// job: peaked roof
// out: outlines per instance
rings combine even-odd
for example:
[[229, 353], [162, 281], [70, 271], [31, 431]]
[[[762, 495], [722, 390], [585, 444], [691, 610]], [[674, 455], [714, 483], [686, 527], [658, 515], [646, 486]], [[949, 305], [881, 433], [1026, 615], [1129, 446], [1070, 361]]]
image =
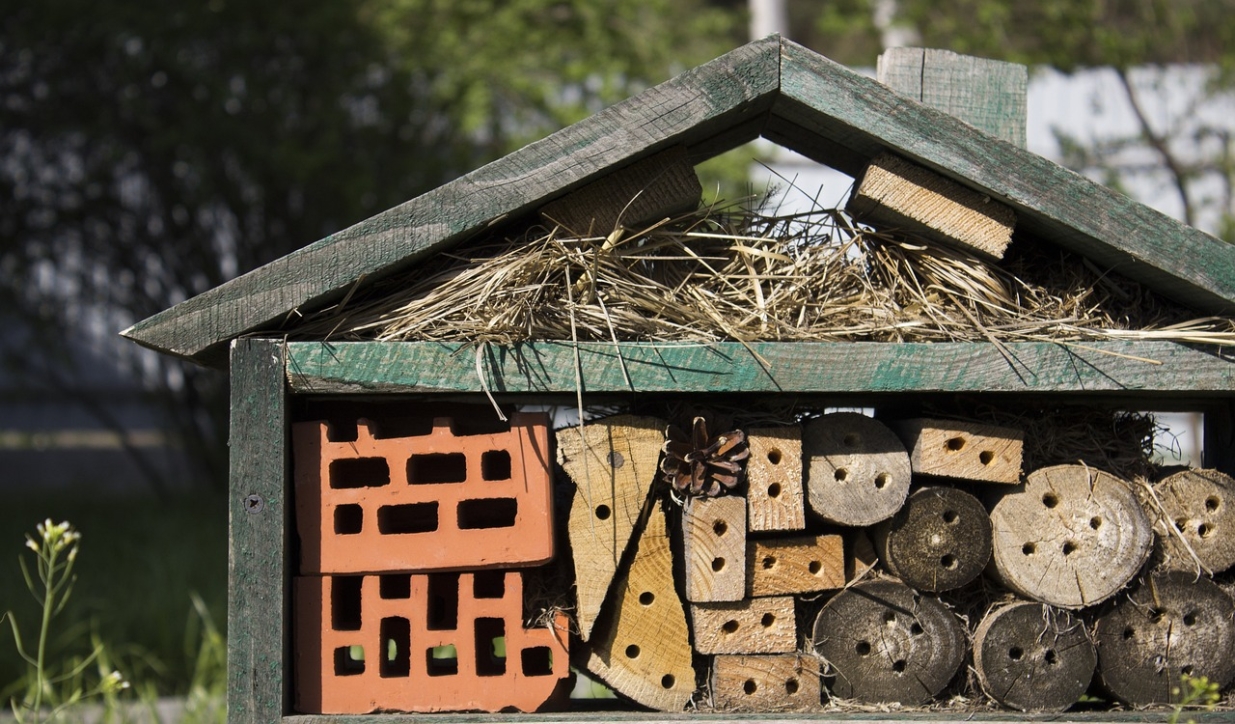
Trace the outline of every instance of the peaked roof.
[[1018, 212], [1017, 230], [1056, 243], [1194, 309], [1217, 314], [1235, 314], [1235, 245], [1229, 245], [1030, 152], [990, 136], [949, 115], [916, 102], [795, 43], [773, 36], [743, 46], [437, 188], [141, 321], [121, 334], [146, 346], [205, 364], [226, 365], [226, 344], [239, 336], [276, 327], [294, 310], [308, 311], [338, 300], [361, 280], [370, 281], [404, 268], [509, 218], [514, 219], [609, 173], [670, 146], [686, 145], [696, 163], [761, 136], [853, 176], [882, 151], [891, 151], [1006, 204]]

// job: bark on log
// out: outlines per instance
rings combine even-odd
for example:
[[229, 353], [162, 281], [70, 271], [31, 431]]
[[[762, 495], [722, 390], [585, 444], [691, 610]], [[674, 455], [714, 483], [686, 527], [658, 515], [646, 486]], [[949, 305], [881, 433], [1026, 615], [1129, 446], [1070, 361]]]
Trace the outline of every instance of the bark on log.
[[769, 712], [808, 711], [820, 707], [822, 690], [819, 661], [813, 657], [801, 655], [778, 656], [717, 656], [714, 661], [711, 684], [715, 705], [719, 710], [741, 712]]
[[950, 590], [964, 585], [980, 575], [989, 561], [991, 553], [991, 523], [985, 508], [975, 497], [959, 489], [944, 487], [921, 488], [910, 495], [902, 509], [889, 521], [879, 524], [874, 531], [874, 542], [880, 557], [889, 571], [917, 590], [932, 592]]
[[806, 462], [808, 499], [812, 509], [827, 521], [846, 526], [868, 526], [891, 517], [903, 504], [907, 495], [911, 477], [909, 458], [902, 443], [885, 424], [859, 413], [841, 412], [824, 415], [806, 424], [803, 433], [803, 455]]
[[933, 596], [918, 593], [901, 583], [889, 580], [876, 580], [857, 584], [837, 594], [821, 610], [814, 624], [813, 647], [832, 668], [835, 680], [831, 687], [835, 696], [869, 702], [897, 702], [908, 705], [918, 705], [928, 701], [944, 688], [957, 672], [966, 653], [966, 641], [963, 627], [957, 618]]
[[1063, 711], [1075, 703], [1089, 687], [1097, 662], [1097, 653], [1083, 622], [1067, 611], [1034, 602], [1020, 602], [989, 611], [975, 631], [973, 646], [975, 668], [983, 692], [1004, 706], [1022, 711]]
[[1120, 700], [1132, 705], [1177, 702], [1180, 695], [1181, 675], [1204, 676], [1224, 688], [1235, 675], [1235, 601], [1212, 581], [1186, 572], [1171, 572], [1152, 576], [1116, 604], [1096, 621], [1096, 635], [1100, 677], [1107, 689]]
[[1080, 608], [1104, 601], [1124, 586], [1141, 568], [1152, 549], [1152, 529], [1130, 485], [1110, 474], [1084, 465], [1062, 465], [1034, 470], [1019, 489], [1003, 496], [992, 509], [993, 563], [1000, 579], [1010, 588], [1025, 597], [1064, 608]]
[[1199, 564], [1203, 572], [1210, 574], [1220, 573], [1235, 564], [1235, 480], [1217, 470], [1188, 470], [1168, 476], [1152, 487], [1152, 494], [1145, 499], [1147, 513], [1153, 521], [1157, 536], [1155, 551], [1164, 569], [1196, 572]]

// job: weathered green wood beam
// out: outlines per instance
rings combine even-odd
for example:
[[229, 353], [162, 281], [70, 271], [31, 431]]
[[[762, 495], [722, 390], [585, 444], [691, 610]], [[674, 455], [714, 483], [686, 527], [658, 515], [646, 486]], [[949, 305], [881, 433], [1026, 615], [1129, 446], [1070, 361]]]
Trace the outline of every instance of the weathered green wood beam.
[[[782, 42], [781, 89], [765, 137], [854, 175], [864, 162], [886, 148], [1014, 207], [1018, 214], [1017, 228], [1086, 256], [1115, 271], [1197, 309], [1226, 314], [1235, 312], [1235, 247], [1181, 223], [1037, 155], [987, 135], [945, 113], [909, 100], [888, 88], [789, 41]], [[846, 149], [841, 154], [828, 153], [833, 148]]]
[[1081, 344], [1013, 343], [1000, 347], [987, 343], [914, 344], [872, 343], [776, 343], [695, 345], [667, 343], [580, 343], [577, 348], [569, 342], [541, 342], [479, 348], [459, 343], [298, 342], [288, 344], [287, 376], [293, 394], [478, 392], [509, 393], [574, 393], [578, 369], [584, 393], [656, 392], [761, 393], [902, 393], [1012, 392], [1019, 393], [1103, 392], [1235, 394], [1235, 362], [1218, 355], [1167, 342], [1094, 342]]
[[779, 37], [772, 37], [742, 47], [627, 100], [447, 184], [146, 319], [122, 333], [147, 347], [208, 363], [219, 362], [220, 346], [235, 335], [279, 323], [291, 310], [313, 307], [342, 296], [359, 280], [371, 281], [418, 261], [430, 251], [439, 252], [502, 219], [516, 217], [617, 168], [669, 146], [707, 144], [709, 154], [722, 151], [710, 142], [719, 135], [730, 148], [758, 137], [779, 82]]
[[228, 724], [270, 724], [278, 721], [288, 707], [288, 633], [290, 625], [288, 591], [288, 486], [287, 421], [283, 346], [268, 339], [237, 340], [232, 347], [231, 364], [230, 478], [229, 493], [228, 685]]

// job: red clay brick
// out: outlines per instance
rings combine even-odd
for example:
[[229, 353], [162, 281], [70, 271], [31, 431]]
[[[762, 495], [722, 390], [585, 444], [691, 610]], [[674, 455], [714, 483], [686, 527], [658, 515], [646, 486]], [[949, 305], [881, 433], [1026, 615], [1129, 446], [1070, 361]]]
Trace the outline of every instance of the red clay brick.
[[[522, 573], [516, 571], [485, 571], [470, 573], [398, 574], [293, 578], [295, 686], [294, 708], [302, 713], [361, 714], [382, 710], [420, 712], [476, 710], [494, 712], [510, 707], [529, 713], [544, 706], [569, 676], [568, 621], [564, 613], [556, 615], [553, 628], [523, 629]], [[433, 658], [434, 648], [454, 645], [455, 659]], [[493, 656], [493, 638], [505, 637], [505, 657]], [[356, 646], [363, 647], [363, 660], [355, 660], [349, 653]]]
[[430, 434], [377, 439], [368, 420], [358, 420], [356, 441], [330, 441], [327, 422], [298, 422], [293, 428], [296, 521], [301, 543], [300, 573], [381, 573], [395, 571], [468, 570], [539, 565], [553, 558], [551, 475], [547, 417], [541, 414], [515, 414], [508, 433], [455, 435], [449, 418], [436, 419]]

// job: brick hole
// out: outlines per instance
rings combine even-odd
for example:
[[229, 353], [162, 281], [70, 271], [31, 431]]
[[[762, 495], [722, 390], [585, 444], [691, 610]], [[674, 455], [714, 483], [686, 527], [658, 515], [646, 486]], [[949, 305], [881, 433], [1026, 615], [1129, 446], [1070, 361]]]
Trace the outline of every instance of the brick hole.
[[778, 498], [782, 490], [780, 483], [773, 483], [768, 486], [767, 491], [767, 496], [772, 499]]
[[965, 444], [965, 440], [960, 437], [954, 437], [948, 439], [945, 443], [945, 447], [948, 452], [958, 452], [964, 448]]
[[768, 628], [772, 626], [776, 621], [776, 617], [773, 613], [769, 612], [764, 614], [761, 619], [761, 624], [764, 628]]
[[1214, 530], [1214, 527], [1208, 523], [1200, 523], [1197, 528], [1197, 533], [1201, 538], [1206, 538], [1212, 535]]
[[995, 460], [995, 454], [991, 451], [982, 451], [979, 455], [979, 461], [984, 466], [990, 466]]
[[336, 676], [350, 676], [363, 674], [365, 667], [363, 646], [344, 646], [334, 649], [334, 672]]
[[661, 682], [662, 688], [667, 690], [673, 688], [676, 682], [675, 677], [671, 674], [667, 674], [662, 677]]
[[460, 437], [478, 435], [488, 435], [508, 433], [511, 431], [511, 425], [509, 421], [503, 421], [492, 415], [469, 415], [451, 420], [451, 430], [454, 435]]
[[655, 598], [655, 594], [649, 591], [645, 591], [640, 594], [638, 599], [641, 605], [646, 606], [650, 606], [654, 602]]
[[1181, 667], [1180, 671], [1181, 675], [1186, 676], [1191, 676], [1194, 670], [1193, 665], [1186, 665]]
[[410, 575], [390, 574], [386, 574], [379, 577], [379, 594], [382, 599], [406, 599], [410, 598]]
[[359, 534], [363, 527], [363, 510], [359, 504], [343, 504], [335, 507], [334, 512], [334, 533], [340, 535], [348, 535]]
[[1183, 532], [1188, 526], [1188, 520], [1183, 518], [1174, 520], [1173, 524], [1177, 532]]
[[457, 649], [452, 643], [447, 645], [430, 648], [426, 652], [426, 668], [428, 676], [449, 676], [458, 674], [458, 666]]
[[727, 634], [737, 633], [739, 626], [739, 622], [732, 619], [725, 622], [721, 627], [723, 632]]
[[883, 620], [887, 626], [895, 626], [897, 619], [895, 612], [891, 610], [885, 610], [882, 614]]
[[331, 624], [333, 629], [337, 631], [355, 631], [361, 629], [361, 604], [362, 576], [334, 576], [331, 581]]
[[756, 682], [752, 679], [747, 679], [743, 685], [743, 690], [746, 695], [751, 695], [755, 694], [758, 688]]
[[728, 527], [726, 521], [717, 519], [712, 526], [715, 535], [719, 537], [724, 535], [727, 531]]
[[433, 573], [428, 576], [428, 606], [426, 626], [429, 630], [456, 630], [458, 622], [459, 580], [459, 573]]
[[783, 458], [783, 455], [782, 451], [776, 448], [772, 448], [767, 453], [768, 462], [773, 465], [779, 465]]
[[1131, 639], [1135, 635], [1135, 631], [1132, 627], [1128, 627], [1123, 630], [1122, 634], [1122, 638], [1125, 640]]
[[352, 419], [347, 420], [329, 421], [326, 427], [326, 437], [329, 442], [355, 442], [358, 438], [358, 428], [356, 420]]
[[1157, 624], [1161, 623], [1166, 618], [1167, 612], [1158, 608], [1150, 607], [1147, 612], [1152, 623]]
[[390, 470], [386, 458], [377, 458], [362, 458], [338, 459], [331, 461], [328, 470], [330, 488], [345, 489], [384, 486], [390, 484]]
[[916, 621], [910, 625], [910, 633], [915, 636], [920, 635], [924, 633], [924, 628]]
[[407, 677], [410, 673], [410, 623], [408, 619], [400, 617], [382, 618], [380, 625], [380, 639], [384, 653], [379, 664], [379, 673], [382, 678], [401, 677]]
[[462, 453], [433, 453], [435, 454], [414, 455], [409, 458], [407, 465], [407, 477], [409, 484], [444, 484], [465, 482], [467, 478], [467, 465], [466, 456]]
[[500, 676], [506, 674], [505, 620], [499, 618], [477, 618], [474, 623], [476, 662], [476, 672], [478, 676]]
[[478, 571], [473, 574], [473, 597], [479, 599], [500, 599], [505, 597], [505, 571]]
[[518, 509], [518, 504], [516, 498], [494, 498], [465, 500], [460, 502], [457, 509], [457, 521], [459, 529], [464, 530], [514, 527], [516, 521]]
[[553, 652], [548, 646], [524, 648], [520, 653], [522, 675], [530, 677], [551, 675], [553, 671]]
[[426, 417], [418, 417], [414, 418], [394, 418], [384, 419], [371, 425], [373, 439], [384, 439], [425, 436], [431, 434], [433, 427], [433, 419]]
[[510, 453], [506, 450], [491, 450], [483, 453], [481, 457], [481, 476], [484, 481], [497, 481], [510, 480], [512, 476], [512, 466]]
[[725, 567], [726, 563], [725, 559], [722, 557], [715, 557], [711, 563], [711, 567], [714, 572], [720, 572]]
[[381, 535], [392, 535], [423, 533], [435, 531], [438, 527], [438, 503], [434, 501], [419, 503], [384, 506], [379, 507], [377, 513], [378, 530]]

